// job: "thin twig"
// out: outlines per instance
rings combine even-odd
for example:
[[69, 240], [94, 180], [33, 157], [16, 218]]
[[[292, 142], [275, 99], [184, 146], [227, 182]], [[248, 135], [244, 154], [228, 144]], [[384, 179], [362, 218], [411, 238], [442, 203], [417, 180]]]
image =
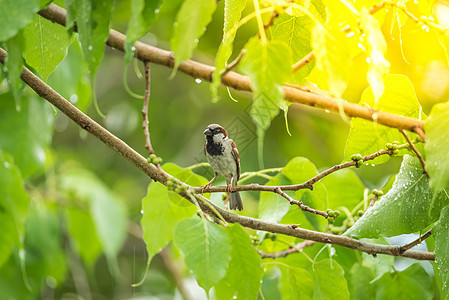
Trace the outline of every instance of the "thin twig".
[[296, 205], [302, 209], [304, 211], [305, 211], [323, 216], [324, 218], [328, 218], [328, 214], [326, 212], [317, 210], [310, 207], [306, 205], [301, 201], [300, 200], [296, 200], [291, 197], [283, 191], [282, 191], [280, 187], [279, 186], [276, 190], [275, 188], [275, 192], [283, 197], [289, 201], [291, 205]]
[[267, 258], [275, 259], [278, 258], [285, 257], [291, 254], [302, 251], [305, 248], [313, 245], [316, 243], [313, 241], [307, 240], [297, 244], [292, 247], [282, 251], [270, 252], [266, 252], [259, 250], [258, 252], [260, 255], [262, 259]]
[[415, 127], [417, 128], [413, 128], [412, 132], [414, 132], [422, 139], [423, 143], [426, 143], [426, 139], [425, 134], [423, 129], [419, 127]]
[[246, 49], [242, 49], [239, 54], [231, 63], [227, 65], [222, 75], [221, 74], [222, 78], [224, 76], [234, 68], [235, 68], [243, 57], [246, 52]]
[[425, 233], [425, 234], [421, 236], [417, 239], [411, 242], [400, 247], [400, 251], [403, 252], [408, 250], [421, 243], [426, 239], [431, 236], [431, 230], [430, 230]]
[[410, 147], [417, 156], [422, 166], [423, 170], [423, 174], [425, 174], [429, 179], [429, 176], [426, 170], [425, 166], [425, 162], [422, 156], [415, 146], [411, 141], [406, 131], [402, 129], [400, 131], [404, 136]]
[[368, 206], [365, 211], [365, 212], [369, 210], [370, 208], [374, 206], [375, 202], [378, 200], [379, 196], [380, 195], [374, 195], [370, 200], [370, 202]]
[[[297, 103], [340, 113], [342, 110], [348, 117], [357, 117], [365, 119], [369, 121], [373, 121], [373, 114], [375, 114], [377, 123], [390, 127], [412, 131], [416, 128], [424, 129], [424, 121], [381, 111], [376, 111], [371, 108], [333, 98], [328, 96], [311, 93], [290, 87], [284, 86], [285, 99], [290, 102]], [[135, 54], [137, 59], [154, 63], [166, 66], [170, 68], [174, 68], [174, 58], [171, 52], [145, 44], [138, 41], [135, 45], [136, 49]], [[198, 78], [204, 81], [211, 81], [213, 72], [215, 68], [192, 60], [186, 60], [179, 64], [178, 70], [194, 78]], [[222, 78], [222, 84], [237, 90], [246, 91], [252, 91], [250, 79], [246, 76], [231, 71]], [[38, 12], [40, 15], [49, 20], [65, 26], [66, 14], [66, 10], [54, 4], [50, 4], [48, 7]], [[125, 35], [111, 29], [109, 37], [106, 44], [120, 51], [124, 51]]]
[[292, 66], [292, 73], [294, 73], [298, 71], [301, 68], [307, 64], [313, 59], [314, 59], [314, 54], [312, 50], [311, 52], [310, 52], [300, 60], [293, 65]]
[[[372, 255], [379, 254], [407, 257], [420, 260], [434, 260], [435, 256], [432, 252], [412, 250], [401, 252], [399, 246], [375, 244], [357, 240], [349, 237], [336, 235], [304, 229], [295, 226], [271, 223], [257, 219], [234, 214], [219, 207], [200, 195], [196, 196], [204, 198], [203, 201], [198, 202], [204, 212], [215, 215], [213, 210], [208, 206], [212, 206], [228, 223], [238, 223], [244, 227], [264, 231], [286, 235], [306, 240], [312, 240], [318, 242], [339, 245], [347, 248], [365, 252]], [[106, 145], [129, 161], [146, 174], [152, 179], [162, 184], [167, 185], [168, 177], [169, 176], [152, 164], [149, 164], [145, 158], [121, 140], [108, 131], [77, 108], [66, 99], [59, 94], [28, 69], [24, 67], [20, 78], [28, 85], [41, 97], [45, 99], [57, 108], [82, 128], [97, 138]], [[0, 63], [4, 64], [6, 59], [7, 52], [0, 48]], [[192, 201], [187, 193], [182, 191], [178, 194], [189, 201]], [[178, 180], [180, 184], [186, 189], [193, 188], [173, 177], [173, 180]]]
[[[242, 185], [233, 186], [233, 190], [238, 191], [259, 191], [272, 192], [277, 193], [276, 189], [280, 188], [284, 191], [296, 191], [302, 189], [313, 189], [313, 185], [320, 180], [325, 177], [338, 170], [350, 167], [357, 166], [357, 161], [349, 161], [332, 167], [324, 171], [312, 178], [305, 182], [300, 184], [277, 186], [269, 186], [256, 184]], [[227, 186], [211, 186], [204, 189], [201, 187], [193, 187], [192, 190], [196, 193], [205, 193], [226, 192]], [[374, 153], [363, 157], [362, 157], [361, 161], [364, 162], [372, 160], [379, 156], [384, 155], [392, 155], [394, 150], [382, 149]]]
[[150, 65], [148, 61], [144, 61], [145, 71], [145, 93], [144, 104], [141, 112], [143, 117], [143, 123], [142, 127], [144, 132], [145, 138], [145, 146], [147, 150], [148, 150], [150, 154], [154, 154], [154, 151], [151, 144], [149, 129], [148, 110], [150, 95]]

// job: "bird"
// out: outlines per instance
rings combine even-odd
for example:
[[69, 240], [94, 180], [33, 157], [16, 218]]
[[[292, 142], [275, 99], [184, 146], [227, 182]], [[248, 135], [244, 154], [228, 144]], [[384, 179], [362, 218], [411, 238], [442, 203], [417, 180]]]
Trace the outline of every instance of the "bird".
[[239, 153], [233, 140], [229, 138], [225, 129], [221, 126], [217, 124], [209, 124], [203, 133], [205, 136], [206, 142], [204, 148], [206, 157], [215, 174], [211, 181], [202, 187], [202, 190], [209, 188], [213, 181], [220, 175], [221, 175], [225, 178], [230, 201], [229, 202], [231, 210], [243, 210], [243, 204], [239, 193], [235, 191], [232, 191], [232, 187], [237, 185], [237, 183], [240, 177], [240, 170], [241, 172]]

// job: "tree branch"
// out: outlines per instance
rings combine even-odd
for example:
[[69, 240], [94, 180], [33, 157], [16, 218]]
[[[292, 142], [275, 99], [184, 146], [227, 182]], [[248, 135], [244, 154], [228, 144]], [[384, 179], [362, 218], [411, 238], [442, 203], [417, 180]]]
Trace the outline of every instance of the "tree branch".
[[292, 73], [294, 73], [298, 71], [301, 68], [307, 64], [314, 59], [314, 54], [312, 50], [311, 52], [310, 52], [300, 60], [293, 65], [292, 66]]
[[[303, 229], [296, 226], [272, 223], [253, 218], [237, 215], [223, 209], [217, 206], [203, 197], [203, 201], [198, 201], [199, 205], [204, 212], [213, 215], [215, 209], [228, 223], [238, 223], [245, 227], [253, 229], [287, 235], [307, 240], [323, 243], [339, 245], [344, 247], [361, 251], [374, 255], [383, 254], [407, 257], [420, 260], [434, 260], [435, 258], [432, 252], [409, 250], [402, 252], [399, 246], [373, 244], [356, 240], [349, 237], [330, 234]], [[38, 77], [25, 67], [24, 68], [20, 78], [29, 86], [41, 97], [45, 99], [66, 115], [82, 128], [94, 136], [129, 161], [155, 181], [166, 185], [169, 176], [152, 164], [148, 163], [146, 159], [129, 146], [86, 115], [55, 91]], [[0, 50], [0, 62], [4, 64], [7, 54], [1, 47]], [[180, 195], [190, 201], [193, 200], [184, 192], [179, 192]], [[187, 190], [192, 188], [188, 185], [181, 182], [177, 179], [170, 177], [182, 184]]]
[[259, 250], [258, 252], [260, 255], [262, 259], [266, 258], [277, 259], [275, 258], [285, 257], [291, 254], [301, 251], [305, 248], [313, 245], [316, 243], [313, 241], [307, 240], [297, 244], [292, 247], [285, 250], [273, 252], [266, 252]]
[[400, 131], [404, 136], [407, 142], [412, 150], [417, 156], [422, 166], [423, 170], [423, 174], [425, 174], [429, 179], [429, 176], [426, 170], [425, 166], [425, 162], [422, 156], [415, 146], [411, 141], [406, 131], [402, 129]]
[[310, 207], [304, 204], [302, 201], [293, 199], [293, 198], [288, 195], [279, 187], [275, 189], [275, 193], [279, 194], [280, 195], [289, 201], [291, 205], [296, 205], [302, 209], [300, 210], [306, 211], [311, 213], [320, 215], [324, 217], [324, 218], [328, 218], [328, 214], [326, 212], [317, 210]]
[[[424, 122], [420, 120], [380, 111], [342, 100], [301, 90], [288, 86], [284, 86], [285, 99], [290, 102], [296, 103], [337, 112], [344, 111], [344, 113], [350, 117], [357, 117], [372, 121], [375, 119], [377, 123], [394, 128], [417, 132], [416, 130], [424, 131]], [[174, 58], [171, 52], [145, 44], [141, 42], [136, 42], [135, 47], [136, 49], [135, 54], [138, 59], [142, 61], [149, 61], [153, 63], [163, 65], [173, 69], [174, 65]], [[178, 70], [194, 78], [198, 78], [204, 81], [211, 81], [214, 67], [191, 60], [187, 60], [180, 63]], [[238, 73], [231, 71], [221, 78], [223, 85], [242, 91], [251, 91], [251, 83], [249, 78]], [[65, 26], [66, 14], [66, 10], [54, 4], [51, 4], [48, 8], [39, 11], [40, 15], [49, 20]], [[109, 37], [107, 41], [107, 45], [124, 52], [125, 35], [111, 29]]]
[[[313, 185], [320, 180], [325, 177], [338, 170], [354, 166], [358, 167], [357, 166], [357, 161], [349, 161], [332, 167], [320, 173], [306, 182], [299, 184], [279, 186], [268, 186], [256, 184], [243, 185], [233, 186], [233, 190], [238, 191], [261, 191], [278, 193], [276, 189], [280, 188], [284, 191], [296, 191], [302, 189], [309, 189], [313, 190]], [[201, 187], [193, 187], [192, 190], [197, 193], [203, 193], [226, 192], [226, 186], [211, 186], [204, 189]], [[381, 150], [369, 155], [362, 157], [360, 160], [362, 163], [367, 161], [372, 160], [379, 156], [384, 155], [392, 155], [394, 150], [382, 149]]]
[[145, 93], [144, 102], [142, 110], [143, 123], [142, 125], [145, 137], [145, 146], [147, 150], [148, 150], [150, 154], [154, 154], [154, 151], [152, 147], [150, 138], [149, 129], [148, 110], [150, 95], [150, 65], [148, 61], [144, 61], [145, 73]]
[[421, 236], [417, 239], [411, 242], [400, 247], [401, 252], [402, 251], [406, 251], [421, 243], [426, 239], [431, 236], [431, 230], [428, 230], [425, 234]]

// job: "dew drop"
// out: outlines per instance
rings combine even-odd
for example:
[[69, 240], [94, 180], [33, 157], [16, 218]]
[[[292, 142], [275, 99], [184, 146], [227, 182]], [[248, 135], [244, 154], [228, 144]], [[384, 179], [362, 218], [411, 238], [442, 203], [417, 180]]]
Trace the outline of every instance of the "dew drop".
[[92, 51], [93, 50], [93, 46], [91, 45], [89, 45], [88, 48], [89, 51]]
[[375, 113], [373, 113], [372, 116], [373, 121], [376, 121], [378, 119], [378, 115]]
[[347, 38], [351, 38], [355, 35], [354, 32], [351, 32], [347, 34], [346, 37]]
[[9, 168], [10, 166], [9, 162], [6, 162], [6, 160], [3, 164], [3, 165], [5, 168]]
[[202, 81], [200, 78], [196, 78], [195, 81], [195, 82], [199, 84], [203, 82]]
[[46, 282], [47, 286], [53, 289], [55, 289], [57, 286], [57, 281], [54, 277], [50, 276], [47, 276], [46, 278]]
[[69, 99], [71, 103], [76, 104], [78, 101], [78, 95], [76, 94], [72, 94]]
[[195, 43], [199, 43], [199, 39], [195, 39], [194, 41]]
[[237, 299], [237, 296], [233, 296], [233, 299]]
[[327, 113], [330, 113], [330, 110], [329, 109], [325, 109], [326, 114]]
[[160, 8], [156, 8], [154, 12], [154, 14], [158, 14], [160, 10], [158, 9]]
[[142, 215], [144, 214], [144, 210], [143, 209], [140, 211]]
[[366, 57], [366, 61], [369, 65], [371, 62], [371, 58], [370, 57]]
[[19, 258], [22, 260], [26, 259], [25, 258], [25, 250], [24, 249], [20, 249], [19, 252]]
[[132, 45], [131, 49], [133, 52], [137, 49], [133, 46]]

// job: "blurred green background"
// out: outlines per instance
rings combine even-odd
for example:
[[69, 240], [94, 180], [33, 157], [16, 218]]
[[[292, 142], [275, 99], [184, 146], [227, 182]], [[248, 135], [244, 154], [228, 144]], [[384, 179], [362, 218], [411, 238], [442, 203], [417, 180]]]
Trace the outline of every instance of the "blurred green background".
[[[193, 78], [179, 72], [170, 80], [172, 70], [162, 66], [151, 65], [151, 95], [149, 113], [151, 139], [155, 152], [167, 162], [172, 162], [184, 167], [206, 161], [203, 152], [204, 138], [202, 132], [209, 123], [218, 123], [228, 129], [230, 137], [234, 139], [240, 151], [242, 172], [258, 170], [257, 145], [254, 126], [249, 115], [251, 94], [220, 88], [221, 101], [212, 103], [208, 82], [198, 82]], [[57, 174], [75, 166], [80, 166], [93, 172], [111, 188], [127, 206], [128, 215], [135, 225], [140, 222], [141, 202], [150, 181], [146, 176], [116, 153], [82, 130], [62, 114], [56, 114], [52, 147], [54, 152], [47, 155], [47, 168]], [[276, 117], [266, 134], [264, 148], [265, 168], [281, 167], [294, 157], [302, 156], [307, 158], [321, 170], [342, 162], [349, 125], [336, 114], [295, 104], [289, 107], [287, 119], [291, 137], [287, 132], [283, 114]], [[410, 20], [398, 26], [403, 21], [390, 9], [385, 14], [385, 20], [382, 27], [388, 46], [387, 58], [391, 64], [391, 73], [406, 74], [413, 83], [424, 113], [428, 114], [433, 104], [447, 100], [449, 95], [449, 74], [447, 52], [442, 41]], [[107, 47], [105, 56], [96, 76], [96, 93], [101, 111], [107, 115], [103, 120], [91, 104], [86, 110], [87, 114], [146, 157], [141, 116], [142, 101], [127, 94], [123, 84], [124, 72], [130, 89], [142, 96], [144, 92], [143, 65], [139, 62], [133, 62], [124, 70], [123, 53]], [[121, 298], [145, 294], [153, 295], [159, 299], [169, 299], [176, 285], [159, 256], [154, 259], [144, 285], [134, 289], [129, 285], [142, 279], [146, 262], [144, 242], [130, 234], [120, 257], [119, 262], [123, 280], [117, 280], [115, 285], [111, 286], [112, 277], [108, 271], [104, 257], [86, 276], [97, 285], [92, 287], [92, 293], [95, 299]], [[72, 44], [69, 54], [64, 61], [49, 78], [49, 84], [79, 106], [85, 106], [91, 96], [86, 66], [74, 65], [73, 61], [81, 55], [79, 46]], [[141, 41], [168, 50], [175, 16], [182, 0], [165, 1], [155, 24]], [[200, 42], [193, 59], [210, 65], [214, 65], [214, 57], [222, 38], [223, 10], [224, 1], [219, 1], [213, 20]], [[401, 158], [392, 158], [389, 163], [374, 167], [368, 166], [355, 170], [368, 188], [381, 188], [392, 174], [397, 172]], [[367, 86], [365, 75], [368, 64], [362, 56], [355, 58], [350, 68], [351, 78], [343, 98], [352, 102], [358, 102], [361, 94]], [[129, 1], [116, 2], [111, 28], [125, 33], [130, 13]], [[235, 44], [234, 58], [247, 40], [257, 32], [255, 21], [251, 21], [238, 32]], [[438, 1], [430, 8], [432, 14], [442, 23], [449, 18], [449, 4], [445, 1]], [[243, 193], [247, 215], [254, 216], [257, 212], [257, 193]], [[74, 89], [67, 88], [74, 76], [85, 76], [85, 82]], [[34, 178], [35, 185], [46, 184], [53, 179], [49, 171], [45, 176]], [[198, 168], [196, 172], [208, 178], [213, 177], [210, 168]], [[416, 15], [423, 14], [418, 5], [411, 3], [407, 8]], [[140, 230], [131, 224], [129, 231], [138, 235]]]

